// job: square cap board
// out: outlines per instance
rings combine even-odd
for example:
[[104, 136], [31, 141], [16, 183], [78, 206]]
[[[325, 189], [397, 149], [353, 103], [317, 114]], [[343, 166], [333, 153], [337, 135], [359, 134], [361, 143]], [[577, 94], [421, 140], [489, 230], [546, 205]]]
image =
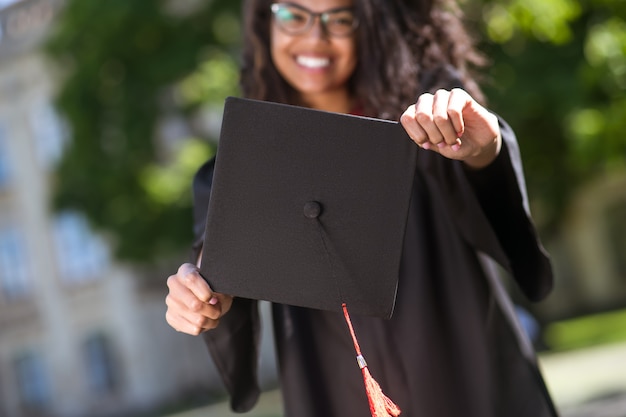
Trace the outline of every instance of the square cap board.
[[200, 271], [214, 291], [235, 296], [331, 311], [341, 311], [344, 301], [352, 313], [387, 318], [392, 316], [397, 288], [400, 261], [418, 149], [399, 123], [241, 98], [226, 98], [209, 206]]

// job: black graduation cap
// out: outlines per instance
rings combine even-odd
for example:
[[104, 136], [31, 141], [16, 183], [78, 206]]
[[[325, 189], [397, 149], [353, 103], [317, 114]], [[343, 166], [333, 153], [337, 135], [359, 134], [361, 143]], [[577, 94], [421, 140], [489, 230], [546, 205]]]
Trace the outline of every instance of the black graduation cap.
[[214, 291], [241, 297], [340, 312], [345, 302], [354, 313], [387, 318], [392, 316], [397, 288], [399, 268], [418, 147], [410, 139], [400, 124], [395, 122], [241, 98], [228, 97], [225, 104], [208, 213], [200, 271]]

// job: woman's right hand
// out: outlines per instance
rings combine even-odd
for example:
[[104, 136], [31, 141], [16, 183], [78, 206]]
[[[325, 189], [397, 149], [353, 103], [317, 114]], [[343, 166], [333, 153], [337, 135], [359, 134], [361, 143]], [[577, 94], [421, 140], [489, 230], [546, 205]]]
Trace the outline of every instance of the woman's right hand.
[[165, 300], [167, 306], [166, 319], [169, 325], [177, 331], [193, 335], [198, 335], [217, 326], [221, 317], [228, 312], [232, 305], [233, 297], [228, 295], [220, 294], [213, 292], [206, 281], [202, 277], [197, 267], [189, 262], [180, 266], [176, 274], [169, 277], [167, 281], [169, 292]]

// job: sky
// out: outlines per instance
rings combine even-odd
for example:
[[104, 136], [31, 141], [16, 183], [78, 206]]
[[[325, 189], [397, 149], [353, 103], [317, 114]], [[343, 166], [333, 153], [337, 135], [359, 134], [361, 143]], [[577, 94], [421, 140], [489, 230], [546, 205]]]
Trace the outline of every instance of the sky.
[[2, 9], [13, 4], [18, 2], [22, 0], [0, 0], [0, 9]]

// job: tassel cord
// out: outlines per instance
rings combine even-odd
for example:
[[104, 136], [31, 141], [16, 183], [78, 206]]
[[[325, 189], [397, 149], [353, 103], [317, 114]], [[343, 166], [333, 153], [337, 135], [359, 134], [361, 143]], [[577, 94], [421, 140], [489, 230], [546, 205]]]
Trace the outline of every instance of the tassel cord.
[[346, 303], [342, 303], [342, 308], [344, 313], [344, 317], [350, 332], [357, 356], [357, 362], [361, 370], [363, 375], [366, 393], [368, 400], [372, 417], [398, 417], [401, 413], [400, 408], [382, 392], [380, 385], [375, 381], [370, 372], [361, 351], [348, 311]]
[[[351, 320], [348, 312], [346, 303], [342, 303], [342, 307], [345, 319], [351, 335], [355, 350], [357, 354], [357, 358], [362, 356], [361, 351]], [[359, 361], [359, 365], [361, 369], [365, 366], [367, 366], [366, 362], [362, 367], [360, 362]]]

